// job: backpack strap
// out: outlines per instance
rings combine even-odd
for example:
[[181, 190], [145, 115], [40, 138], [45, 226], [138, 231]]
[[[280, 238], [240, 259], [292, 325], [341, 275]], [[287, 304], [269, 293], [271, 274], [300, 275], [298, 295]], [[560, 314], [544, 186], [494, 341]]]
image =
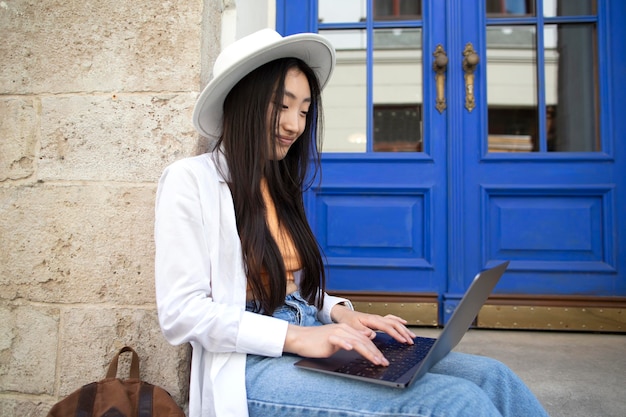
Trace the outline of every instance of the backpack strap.
[[127, 352], [132, 352], [132, 357], [129, 375], [130, 379], [131, 378], [139, 379], [140, 374], [139, 369], [139, 358], [137, 353], [130, 346], [125, 346], [114, 356], [111, 362], [107, 373], [105, 378], [116, 378], [117, 374], [118, 364], [120, 354]]
[[138, 406], [138, 417], [152, 417], [153, 403], [153, 396], [154, 386], [148, 383], [142, 382], [139, 395]]
[[76, 409], [75, 417], [92, 417], [93, 409], [96, 395], [97, 391], [97, 383], [93, 382], [82, 387], [80, 393]]

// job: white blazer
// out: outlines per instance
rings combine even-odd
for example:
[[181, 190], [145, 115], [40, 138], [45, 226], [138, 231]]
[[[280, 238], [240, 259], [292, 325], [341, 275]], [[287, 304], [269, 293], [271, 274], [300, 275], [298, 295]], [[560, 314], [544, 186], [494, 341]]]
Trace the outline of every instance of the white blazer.
[[[246, 284], [240, 239], [237, 230], [232, 197], [225, 179], [215, 163], [220, 159], [219, 168], [228, 176], [226, 163], [219, 151], [177, 161], [165, 169], [159, 182], [156, 199], [155, 241], [156, 248], [155, 263], [156, 298], [160, 326], [166, 339], [174, 346], [189, 342], [193, 349], [191, 368], [189, 407], [189, 417], [244, 417], [248, 416], [245, 383], [246, 353], [275, 357], [281, 356], [288, 326], [287, 322], [271, 317], [245, 311], [246, 295]], [[330, 310], [341, 301], [352, 307], [347, 299], [325, 295], [323, 309], [317, 314], [322, 323], [331, 323]]]

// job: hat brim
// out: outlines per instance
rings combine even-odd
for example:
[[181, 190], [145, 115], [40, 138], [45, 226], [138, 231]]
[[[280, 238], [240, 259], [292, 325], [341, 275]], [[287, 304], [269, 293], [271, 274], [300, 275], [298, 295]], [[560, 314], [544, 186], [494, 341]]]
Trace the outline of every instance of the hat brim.
[[335, 60], [335, 50], [328, 40], [319, 35], [311, 33], [303, 33], [285, 37], [276, 42], [250, 54], [242, 57], [234, 62], [227, 69], [211, 80], [201, 93], [194, 108], [193, 121], [195, 127], [201, 135], [211, 138], [219, 138], [222, 132], [223, 104], [226, 97], [232, 88], [243, 78], [252, 71], [267, 63], [277, 59], [291, 57], [300, 59], [313, 69], [318, 78], [321, 89], [325, 86], [334, 68]]

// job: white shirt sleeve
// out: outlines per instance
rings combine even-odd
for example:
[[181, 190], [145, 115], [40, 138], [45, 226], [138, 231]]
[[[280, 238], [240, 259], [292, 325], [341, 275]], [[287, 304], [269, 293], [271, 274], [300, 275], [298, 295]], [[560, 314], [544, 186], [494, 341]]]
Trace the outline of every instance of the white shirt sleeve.
[[339, 303], [343, 303], [344, 305], [352, 310], [354, 310], [352, 303], [347, 299], [340, 297], [332, 296], [324, 292], [324, 301], [323, 308], [318, 313], [318, 320], [325, 324], [333, 323], [333, 321], [330, 314], [333, 307]]
[[[183, 160], [168, 167], [163, 174], [158, 185], [155, 214], [155, 273], [156, 295], [159, 320], [163, 334], [169, 342], [176, 345], [192, 341], [200, 343], [206, 351], [252, 353], [267, 356], [281, 356], [288, 325], [285, 321], [245, 311], [245, 277], [242, 272], [240, 246], [236, 230], [224, 225], [224, 213], [220, 213], [224, 205], [220, 195], [218, 178], [211, 178], [211, 171], [208, 166]], [[227, 214], [234, 218], [234, 213]]]

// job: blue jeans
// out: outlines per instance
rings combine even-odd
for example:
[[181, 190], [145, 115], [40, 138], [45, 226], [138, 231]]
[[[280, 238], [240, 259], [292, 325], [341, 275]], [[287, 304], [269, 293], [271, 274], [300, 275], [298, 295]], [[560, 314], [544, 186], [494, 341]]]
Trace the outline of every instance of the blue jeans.
[[[398, 416], [433, 417], [465, 416], [469, 417], [498, 416], [539, 417], [548, 415], [534, 396], [525, 385], [510, 369], [500, 362], [484, 357], [452, 352], [432, 368], [430, 372], [406, 389], [393, 388], [300, 369], [292, 364], [300, 358], [290, 355], [275, 358], [247, 355], [246, 384], [250, 417], [262, 416], [283, 417], [291, 416], [322, 417]], [[307, 304], [297, 293], [287, 296], [285, 305], [277, 310], [274, 316], [299, 325], [323, 325], [316, 318], [317, 309]]]

